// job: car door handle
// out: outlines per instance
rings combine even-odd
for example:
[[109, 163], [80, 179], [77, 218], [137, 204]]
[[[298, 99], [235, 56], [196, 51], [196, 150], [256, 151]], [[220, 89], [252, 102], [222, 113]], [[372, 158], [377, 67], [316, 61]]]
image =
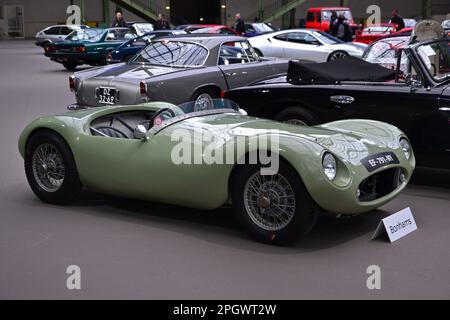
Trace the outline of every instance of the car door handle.
[[231, 72], [233, 73], [226, 73], [226, 76], [233, 77], [231, 76], [235, 76], [238, 74], [235, 72]]
[[335, 96], [330, 96], [330, 101], [341, 104], [349, 104], [353, 103], [355, 99], [351, 96], [343, 95], [333, 95]]

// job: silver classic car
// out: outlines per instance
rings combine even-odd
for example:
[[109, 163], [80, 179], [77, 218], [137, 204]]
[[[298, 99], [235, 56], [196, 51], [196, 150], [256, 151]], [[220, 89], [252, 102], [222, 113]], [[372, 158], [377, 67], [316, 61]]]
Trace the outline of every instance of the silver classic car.
[[152, 101], [165, 101], [175, 104], [179, 104], [189, 101], [195, 101], [199, 103], [207, 103], [221, 95], [223, 91], [247, 85], [270, 76], [287, 72], [288, 60], [262, 58], [254, 50], [245, 38], [236, 36], [200, 35], [180, 35], [172, 37], [163, 38], [153, 41], [139, 53], [126, 63], [101, 67], [75, 73], [69, 80], [71, 90], [75, 93], [78, 107], [91, 107], [107, 105], [127, 105], [136, 104]]

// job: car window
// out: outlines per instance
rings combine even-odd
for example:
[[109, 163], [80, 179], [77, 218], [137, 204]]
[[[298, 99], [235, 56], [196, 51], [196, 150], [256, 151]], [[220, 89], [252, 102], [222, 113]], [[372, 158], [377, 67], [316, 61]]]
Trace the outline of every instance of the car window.
[[243, 64], [255, 62], [259, 60], [259, 58], [253, 48], [245, 41], [241, 41], [237, 42], [231, 42], [225, 43], [221, 46], [219, 59], [218, 64], [220, 65], [239, 64]]
[[94, 29], [86, 28], [88, 29], [77, 30], [73, 31], [66, 39], [66, 40], [71, 41], [81, 41], [96, 42], [100, 41], [104, 31], [101, 29]]
[[169, 67], [195, 67], [202, 66], [205, 62], [208, 56], [208, 50], [204, 47], [196, 43], [190, 42], [163, 40], [165, 41], [155, 41], [151, 43], [140, 52], [130, 63], [140, 63], [158, 65]]
[[47, 35], [59, 35], [60, 33], [60, 27], [52, 27], [50, 28], [43, 32]]
[[105, 39], [107, 41], [119, 41], [130, 40], [136, 37], [136, 35], [132, 30], [128, 29], [112, 29], [111, 31], [110, 29]]
[[233, 35], [235, 34], [232, 32], [232, 31], [225, 28], [221, 28], [219, 32], [220, 34]]
[[289, 42], [301, 44], [310, 44], [308, 45], [318, 44], [318, 40], [315, 37], [308, 33], [300, 32], [292, 32], [286, 34], [288, 43]]
[[282, 41], [288, 41], [288, 37], [286, 33], [282, 34], [280, 34], [273, 37], [275, 39]]
[[[344, 15], [345, 19], [348, 21], [354, 20], [353, 19], [351, 12], [347, 10], [335, 10], [334, 12], [335, 12], [337, 16]], [[333, 12], [334, 11], [330, 10], [325, 10], [323, 11], [322, 12], [322, 20], [325, 21], [330, 21], [331, 16]]]
[[73, 30], [71, 28], [64, 26], [62, 28], [61, 26], [60, 33], [60, 34], [65, 35], [69, 35]]
[[307, 15], [307, 21], [310, 22], [315, 22], [315, 12], [308, 12]]

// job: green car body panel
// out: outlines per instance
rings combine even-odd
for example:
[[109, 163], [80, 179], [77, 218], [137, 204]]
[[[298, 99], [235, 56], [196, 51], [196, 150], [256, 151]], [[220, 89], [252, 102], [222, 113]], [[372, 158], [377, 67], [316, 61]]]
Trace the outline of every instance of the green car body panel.
[[[160, 102], [153, 102], [141, 105], [105, 107], [67, 112], [61, 115], [41, 117], [30, 124], [24, 129], [19, 139], [19, 151], [24, 157], [28, 138], [35, 130], [46, 129], [54, 131], [63, 137], [72, 151], [80, 179], [84, 186], [91, 190], [117, 196], [172, 204], [202, 209], [215, 209], [227, 203], [230, 198], [230, 180], [236, 164], [175, 164], [170, 156], [179, 142], [172, 139], [178, 129], [193, 133], [200, 128], [214, 134], [219, 142], [212, 148], [225, 154], [235, 148], [239, 137], [246, 139], [251, 137], [277, 135], [279, 148], [272, 151], [278, 154], [296, 170], [314, 201], [324, 210], [342, 214], [355, 214], [370, 211], [393, 199], [407, 185], [415, 166], [414, 154], [407, 160], [398, 141], [405, 134], [389, 124], [367, 120], [345, 120], [314, 127], [306, 127], [287, 124], [242, 115], [236, 112], [229, 112], [197, 116], [174, 122], [159, 131], [149, 131], [147, 140], [113, 138], [91, 135], [90, 123], [99, 117], [120, 112], [138, 110], [156, 111], [173, 105]], [[372, 175], [390, 168], [402, 168], [405, 179], [397, 188], [387, 195], [372, 201], [360, 202], [357, 197], [357, 189], [362, 181]], [[386, 166], [369, 173], [360, 161], [369, 155], [387, 151], [394, 152], [400, 163]], [[323, 173], [322, 158], [325, 152], [333, 153], [337, 162], [337, 176], [331, 182]], [[194, 139], [192, 148], [205, 148], [212, 143]], [[250, 149], [234, 156], [237, 160], [247, 152], [257, 152], [256, 144], [250, 144]]]

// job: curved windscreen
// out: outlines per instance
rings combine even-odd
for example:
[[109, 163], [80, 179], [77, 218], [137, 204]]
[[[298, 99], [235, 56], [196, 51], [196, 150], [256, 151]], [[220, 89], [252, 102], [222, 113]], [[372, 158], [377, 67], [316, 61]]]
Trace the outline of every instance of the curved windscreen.
[[241, 110], [235, 102], [227, 99], [213, 99], [208, 95], [201, 95], [197, 100], [181, 104], [177, 106], [173, 105], [167, 108], [161, 110], [154, 116], [152, 127], [157, 131], [171, 124], [191, 118], [224, 113], [233, 113], [238, 112]]
[[160, 65], [174, 67], [198, 67], [204, 64], [208, 56], [208, 50], [202, 46], [195, 43], [172, 40], [167, 40], [163, 41], [155, 41], [150, 44], [137, 55], [130, 63], [140, 63], [156, 65]]
[[[364, 53], [362, 58], [366, 61], [372, 63], [378, 64], [386, 68], [395, 70], [397, 65], [398, 54], [402, 48], [407, 45], [409, 41], [409, 37], [400, 37], [396, 38], [393, 38], [389, 40], [376, 42], [369, 47]], [[406, 55], [402, 55], [401, 60], [401, 70], [404, 71], [406, 70], [407, 59]]]
[[440, 41], [429, 44], [424, 44], [417, 47], [417, 53], [430, 74], [436, 81], [440, 82], [445, 80], [450, 79], [450, 40], [443, 40], [445, 41]]

